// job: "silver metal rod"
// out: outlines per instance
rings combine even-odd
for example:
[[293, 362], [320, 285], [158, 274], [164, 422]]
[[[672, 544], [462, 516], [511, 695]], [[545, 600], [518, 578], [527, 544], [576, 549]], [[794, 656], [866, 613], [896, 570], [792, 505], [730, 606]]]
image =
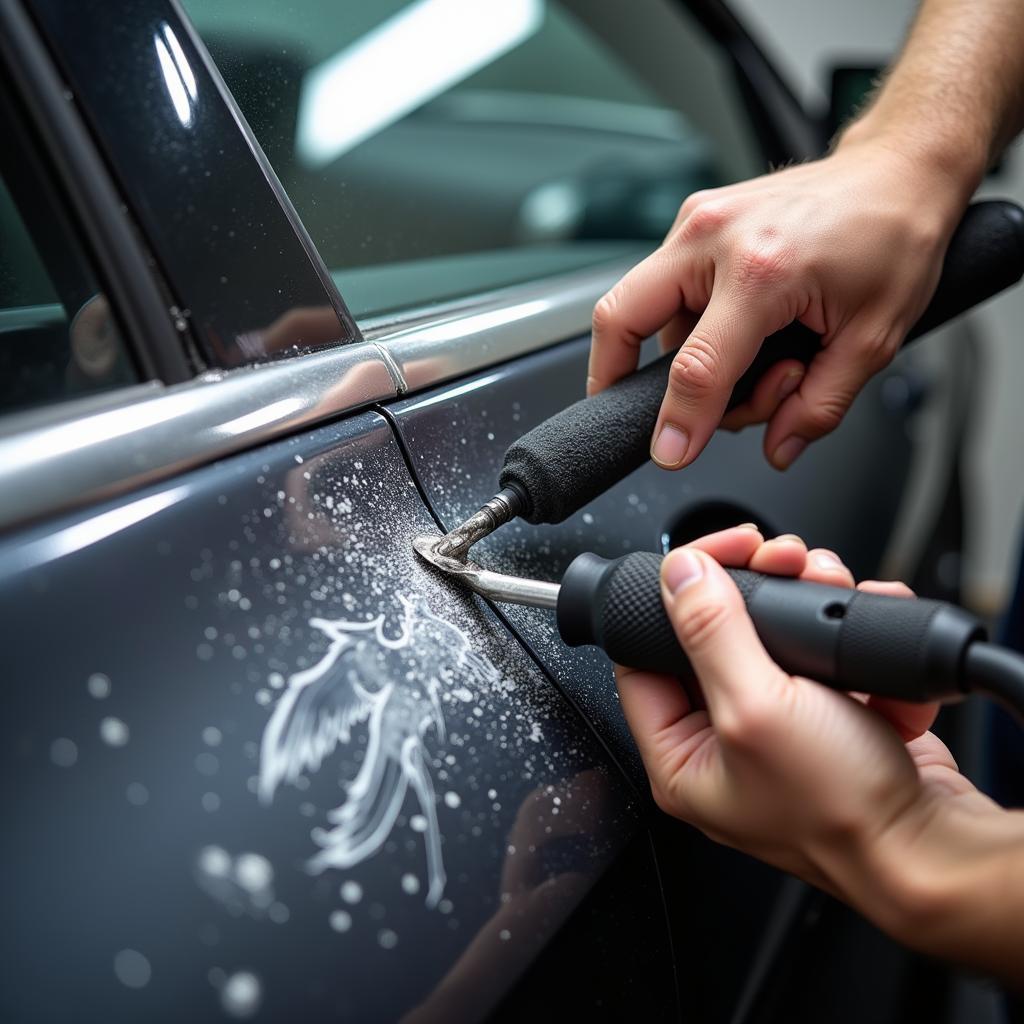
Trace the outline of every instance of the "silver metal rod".
[[474, 563], [456, 559], [440, 553], [440, 539], [435, 536], [424, 535], [414, 538], [413, 548], [424, 560], [446, 574], [457, 578], [473, 591], [488, 599], [499, 602], [554, 609], [557, 605], [560, 585], [551, 582], [515, 577], [486, 570]]
[[521, 499], [516, 493], [505, 488], [488, 501], [473, 515], [438, 541], [436, 548], [438, 556], [460, 560], [465, 560], [471, 546], [514, 518], [521, 511]]

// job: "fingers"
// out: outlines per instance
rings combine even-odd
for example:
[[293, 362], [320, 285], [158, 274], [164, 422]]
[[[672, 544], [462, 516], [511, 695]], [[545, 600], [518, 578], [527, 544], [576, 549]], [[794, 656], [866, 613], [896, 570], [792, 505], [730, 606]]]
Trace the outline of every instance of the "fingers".
[[797, 390], [782, 402], [771, 418], [764, 439], [764, 451], [769, 461], [776, 469], [785, 470], [803, 453], [809, 443], [829, 433], [838, 426], [854, 399], [871, 377], [888, 363], [896, 347], [890, 342], [891, 327], [885, 335], [860, 334], [858, 328], [852, 326], [831, 341], [812, 361]]
[[721, 564], [733, 567], [747, 567], [751, 559], [765, 543], [757, 526], [751, 523], [729, 528], [694, 540], [688, 545], [704, 551]]
[[679, 282], [680, 274], [679, 260], [672, 250], [661, 247], [626, 274], [595, 306], [593, 317], [593, 332], [588, 369], [587, 394], [593, 395], [635, 370], [643, 341], [667, 324], [685, 305]]
[[806, 372], [804, 364], [793, 358], [780, 361], [769, 368], [758, 381], [749, 400], [727, 412], [721, 423], [721, 427], [728, 430], [739, 430], [751, 425], [768, 421], [784, 400], [798, 388]]
[[677, 353], [670, 370], [667, 388], [654, 433], [651, 452], [653, 460], [663, 468], [674, 469], [687, 465], [700, 453], [721, 421], [736, 381], [750, 365], [764, 338], [779, 326], [774, 311], [737, 288], [720, 286], [715, 289], [705, 310], [690, 336]]
[[679, 349], [692, 332], [700, 316], [684, 308], [672, 317], [659, 333], [659, 349], [662, 354]]
[[[926, 733], [934, 723], [940, 707], [939, 703], [915, 703], [874, 696], [870, 696], [866, 704], [887, 719], [897, 731], [905, 742], [909, 742]], [[864, 581], [856, 588], [865, 592], [900, 598], [914, 598], [914, 593], [905, 583], [894, 581]]]

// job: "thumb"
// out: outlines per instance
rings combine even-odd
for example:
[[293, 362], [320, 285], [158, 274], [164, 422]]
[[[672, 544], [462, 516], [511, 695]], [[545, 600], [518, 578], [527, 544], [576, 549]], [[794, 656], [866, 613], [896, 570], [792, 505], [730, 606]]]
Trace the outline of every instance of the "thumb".
[[719, 564], [708, 555], [693, 548], [679, 548], [669, 553], [663, 561], [661, 572], [662, 596], [677, 636], [701, 684], [715, 729], [726, 739], [743, 735], [753, 715], [770, 706], [778, 706], [779, 694], [791, 680], [770, 658], [757, 635], [738, 589]]

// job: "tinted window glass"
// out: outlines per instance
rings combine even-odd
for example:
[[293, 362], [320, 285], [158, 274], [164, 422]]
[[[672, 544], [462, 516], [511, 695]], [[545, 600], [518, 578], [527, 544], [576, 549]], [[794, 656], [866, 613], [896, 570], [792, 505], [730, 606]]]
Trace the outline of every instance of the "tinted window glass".
[[268, 0], [186, 0], [186, 6], [355, 314], [365, 314], [507, 284], [640, 251], [665, 234], [683, 197], [695, 189], [721, 184], [757, 170], [755, 150], [724, 58], [675, 5], [649, 0], [624, 5], [614, 0], [556, 3], [543, 0], [317, 0], [291, 5]]
[[[108, 302], [77, 245], [72, 230], [40, 182], [35, 165], [24, 148], [12, 141], [0, 157], [0, 413], [65, 399], [129, 383], [137, 379], [125, 352]], [[10, 141], [9, 126], [0, 125]]]

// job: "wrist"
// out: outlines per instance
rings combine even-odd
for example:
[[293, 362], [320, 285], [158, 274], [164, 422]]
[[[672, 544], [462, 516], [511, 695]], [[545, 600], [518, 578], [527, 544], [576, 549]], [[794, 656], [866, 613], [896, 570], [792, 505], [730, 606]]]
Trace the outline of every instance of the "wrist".
[[913, 192], [918, 205], [922, 195], [928, 195], [928, 206], [937, 206], [955, 224], [983, 179], [988, 163], [988, 149], [980, 139], [973, 143], [963, 132], [947, 131], [916, 118], [909, 124], [906, 119], [889, 117], [885, 109], [871, 109], [846, 128], [836, 142], [834, 152], [885, 163], [895, 162], [913, 185]]
[[844, 897], [879, 927], [904, 944], [934, 956], [996, 969], [1007, 949], [1006, 938], [1008, 923], [1024, 921], [1024, 813], [1003, 810], [975, 790], [954, 794], [924, 789], [920, 797], [882, 832], [853, 845], [850, 855], [836, 866], [837, 885]]

